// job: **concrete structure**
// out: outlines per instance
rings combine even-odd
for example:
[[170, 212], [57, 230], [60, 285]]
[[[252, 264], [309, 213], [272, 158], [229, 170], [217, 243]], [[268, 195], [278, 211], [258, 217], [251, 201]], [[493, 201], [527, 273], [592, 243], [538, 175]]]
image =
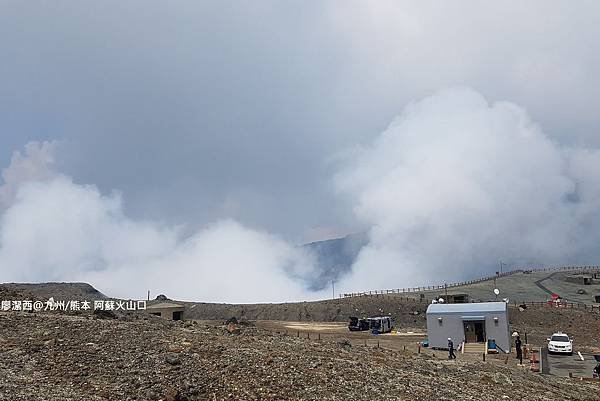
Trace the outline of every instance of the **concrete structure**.
[[565, 277], [565, 281], [581, 285], [590, 285], [594, 283], [594, 276], [589, 274], [574, 274]]
[[427, 328], [429, 344], [431, 348], [447, 348], [447, 339], [451, 337], [456, 347], [464, 341], [468, 343], [484, 343], [489, 339], [494, 339], [501, 352], [510, 352], [511, 341], [508, 324], [508, 313], [507, 304], [503, 302], [482, 302], [484, 303], [430, 304], [427, 310]]
[[151, 314], [170, 320], [182, 320], [183, 318], [184, 306], [170, 302], [161, 302], [147, 306], [146, 311]]
[[444, 303], [468, 303], [469, 301], [469, 295], [465, 293], [448, 293], [447, 295], [445, 294], [441, 294], [436, 298], [440, 298], [444, 299]]

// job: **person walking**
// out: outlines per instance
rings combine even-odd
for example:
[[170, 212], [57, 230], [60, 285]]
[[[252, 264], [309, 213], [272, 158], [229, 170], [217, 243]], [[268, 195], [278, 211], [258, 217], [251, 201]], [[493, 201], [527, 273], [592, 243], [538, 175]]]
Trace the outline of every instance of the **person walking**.
[[454, 346], [453, 342], [451, 338], [448, 338], [448, 350], [449, 352], [448, 359], [456, 359], [456, 355], [454, 353]]
[[520, 339], [520, 336], [517, 336], [515, 340], [516, 358], [517, 359], [519, 360], [521, 366], [523, 363], [523, 359], [522, 350], [521, 345], [522, 347], [522, 343]]

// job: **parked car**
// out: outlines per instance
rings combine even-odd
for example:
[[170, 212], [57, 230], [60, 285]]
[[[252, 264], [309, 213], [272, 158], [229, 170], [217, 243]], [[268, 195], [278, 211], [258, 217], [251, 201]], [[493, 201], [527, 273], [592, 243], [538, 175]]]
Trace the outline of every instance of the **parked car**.
[[390, 316], [383, 316], [381, 317], [376, 317], [368, 318], [369, 326], [373, 334], [382, 334], [387, 333], [392, 331], [393, 325]]
[[349, 331], [365, 331], [370, 329], [370, 327], [369, 322], [365, 319], [360, 319], [357, 317], [350, 317], [350, 321], [348, 327]]
[[573, 351], [573, 342], [566, 333], [558, 332], [552, 335], [548, 340], [548, 349], [549, 353], [556, 353], [572, 355]]

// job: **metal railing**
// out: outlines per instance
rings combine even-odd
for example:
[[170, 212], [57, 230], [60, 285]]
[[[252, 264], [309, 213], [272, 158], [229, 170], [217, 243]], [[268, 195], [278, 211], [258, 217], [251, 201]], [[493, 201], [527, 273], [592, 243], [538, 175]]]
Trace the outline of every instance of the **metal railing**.
[[[527, 307], [534, 307], [538, 308], [540, 307], [562, 309], [575, 309], [586, 310], [589, 312], [595, 312], [600, 313], [600, 303], [596, 304], [597, 303], [572, 302], [568, 301], [557, 302], [550, 300], [544, 301], [510, 301], [509, 305], [516, 307], [523, 305]], [[394, 295], [394, 299], [403, 302], [410, 302], [416, 304], [420, 304], [427, 305], [432, 303], [432, 299], [407, 296], [406, 297]], [[382, 297], [393, 296], [390, 294], [379, 294], [372, 294], [373, 297]]]
[[341, 298], [367, 296], [371, 296], [397, 294], [415, 293], [427, 291], [431, 291], [444, 290], [448, 288], [452, 288], [489, 281], [493, 280], [497, 278], [506, 277], [517, 273], [530, 272], [559, 271], [600, 271], [600, 266], [560, 266], [556, 267], [548, 267], [520, 268], [501, 273], [496, 275], [492, 275], [472, 280], [436, 285], [412, 287], [368, 291], [355, 293], [342, 293], [338, 295]]

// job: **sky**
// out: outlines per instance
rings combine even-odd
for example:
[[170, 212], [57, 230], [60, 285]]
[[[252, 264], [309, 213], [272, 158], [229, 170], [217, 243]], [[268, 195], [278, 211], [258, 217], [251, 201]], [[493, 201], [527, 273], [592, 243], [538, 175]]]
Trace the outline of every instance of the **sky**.
[[[244, 271], [266, 289], [282, 288], [262, 297], [240, 284], [225, 293], [196, 294], [194, 287], [169, 286], [191, 299], [246, 301], [320, 297], [298, 285], [311, 271], [310, 255], [297, 255], [295, 244], [366, 231], [371, 240], [342, 287], [366, 289], [393, 281], [395, 287], [426, 281], [441, 270], [450, 278], [481, 273], [502, 258], [512, 263], [558, 263], [598, 261], [589, 238], [596, 234], [597, 164], [600, 82], [599, 3], [591, 1], [507, 2], [492, 4], [473, 1], [446, 2], [263, 1], [246, 3], [217, 1], [145, 2], [30, 2], [8, 1], [0, 3], [0, 164], [5, 170], [0, 195], [2, 218], [0, 259], [9, 280], [93, 279], [118, 295], [128, 295], [116, 282], [134, 274], [150, 277], [137, 291], [156, 282], [174, 259], [183, 274], [196, 274], [196, 265], [226, 266], [233, 276], [246, 277], [231, 266], [246, 262], [208, 253], [208, 243], [243, 249], [253, 258]], [[47, 242], [66, 227], [54, 212], [32, 219], [30, 211], [51, 210], [56, 204], [81, 242], [74, 253], [72, 244]], [[107, 242], [111, 236], [128, 238], [140, 236], [119, 250]], [[70, 202], [88, 206], [71, 222]], [[120, 280], [101, 277], [101, 271], [121, 272]], [[53, 262], [42, 263], [29, 259], [38, 252]], [[440, 268], [450, 255], [454, 267], [449, 273]], [[206, 290], [223, 284], [222, 278], [206, 282]], [[485, 235], [466, 234], [484, 226]], [[421, 162], [431, 157], [428, 171]]]

